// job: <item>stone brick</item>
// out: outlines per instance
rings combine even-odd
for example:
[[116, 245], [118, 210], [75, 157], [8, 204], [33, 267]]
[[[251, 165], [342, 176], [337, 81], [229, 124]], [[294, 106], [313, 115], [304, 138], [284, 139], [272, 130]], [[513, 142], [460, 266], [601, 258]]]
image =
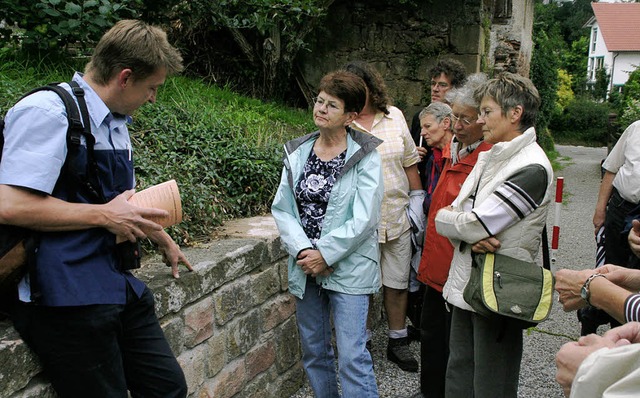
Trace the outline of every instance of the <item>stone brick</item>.
[[249, 277], [244, 277], [237, 281], [232, 282], [216, 291], [214, 295], [215, 317], [215, 322], [219, 325], [224, 325], [237, 315], [245, 312], [252, 306], [252, 293], [250, 289], [251, 286]]
[[207, 345], [201, 345], [184, 352], [177, 357], [177, 359], [184, 372], [188, 387], [190, 393], [195, 391], [199, 391], [201, 386], [205, 383], [205, 365], [210, 354]]
[[246, 374], [245, 365], [243, 360], [236, 360], [226, 366], [224, 370], [220, 372], [220, 374], [206, 384], [208, 396], [218, 398], [229, 398], [242, 391], [246, 383]]
[[288, 254], [282, 244], [280, 237], [275, 238], [272, 242], [269, 250], [270, 256], [269, 262], [275, 262], [284, 258], [288, 257]]
[[235, 319], [227, 325], [227, 353], [230, 359], [236, 358], [250, 350], [257, 342], [261, 333], [261, 326], [260, 317], [258, 311], [253, 311], [242, 317]]
[[[24, 389], [11, 396], [10, 398], [58, 398], [58, 396], [49, 382], [42, 374], [40, 374], [33, 379], [32, 379], [29, 385]], [[0, 395], [4, 397], [6, 395]]]
[[167, 316], [160, 320], [160, 324], [164, 332], [166, 338], [174, 354], [174, 355], [178, 355], [183, 351], [185, 342], [184, 323], [180, 316]]
[[290, 318], [281, 325], [274, 329], [274, 337], [276, 349], [276, 364], [278, 372], [282, 373], [298, 362], [301, 358], [301, 351], [297, 329], [296, 323], [294, 318]]
[[259, 375], [253, 379], [248, 378], [249, 382], [242, 392], [233, 398], [262, 398], [285, 397], [291, 396], [291, 394], [283, 396], [277, 388], [280, 384], [278, 381], [279, 376], [273, 368]]
[[480, 51], [480, 47], [483, 43], [484, 39], [484, 33], [481, 26], [472, 24], [457, 24], [451, 28], [451, 44], [458, 50], [457, 54], [478, 54]]
[[269, 339], [268, 341], [264, 342], [253, 349], [246, 354], [245, 358], [247, 373], [247, 379], [251, 380], [259, 374], [265, 371], [275, 363], [275, 349], [273, 340]]
[[274, 384], [272, 387], [278, 394], [273, 396], [286, 397], [291, 397], [302, 387], [305, 382], [306, 378], [301, 362], [298, 362], [284, 373], [280, 373], [278, 379], [274, 380]]
[[24, 388], [28, 384], [30, 379], [41, 371], [40, 363], [37, 358], [27, 346], [9, 322], [0, 322], [0, 397], [9, 396], [14, 392]]
[[285, 259], [285, 261], [281, 261], [277, 263], [278, 268], [280, 277], [281, 291], [288, 291], [288, 263]]
[[217, 329], [212, 337], [207, 342], [209, 354], [207, 358], [207, 378], [213, 377], [223, 368], [227, 361], [226, 345], [227, 337], [227, 333], [225, 329]]
[[268, 300], [272, 296], [279, 292], [280, 288], [280, 280], [278, 272], [278, 266], [272, 265], [263, 271], [251, 276], [250, 283], [252, 295], [251, 295], [254, 305], [258, 305]]
[[294, 315], [296, 310], [295, 303], [295, 298], [290, 294], [286, 293], [280, 295], [276, 298], [263, 306], [264, 315], [263, 331], [268, 331], [272, 329], [276, 326]]
[[209, 338], [213, 335], [213, 299], [210, 297], [206, 297], [200, 301], [185, 308], [184, 313], [185, 335], [185, 344], [189, 349]]
[[[227, 245], [227, 248], [223, 256], [218, 259], [218, 263], [225, 267], [225, 279], [230, 280], [238, 278], [261, 265], [269, 262], [269, 249], [265, 241], [246, 239], [228, 240], [215, 241], [212, 245], [222, 246]], [[234, 244], [231, 247], [230, 243]]]

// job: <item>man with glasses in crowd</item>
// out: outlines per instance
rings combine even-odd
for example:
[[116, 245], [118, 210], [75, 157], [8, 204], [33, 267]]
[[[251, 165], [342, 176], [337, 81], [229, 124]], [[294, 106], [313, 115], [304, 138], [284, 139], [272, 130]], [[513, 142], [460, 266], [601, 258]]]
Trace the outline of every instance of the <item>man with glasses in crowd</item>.
[[[466, 69], [462, 63], [453, 59], [441, 59], [427, 72], [430, 79], [430, 102], [447, 102], [445, 96], [451, 89], [460, 87], [464, 82], [466, 75]], [[421, 125], [419, 116], [421, 111], [417, 111], [412, 120], [410, 132], [416, 145], [420, 160], [418, 167], [424, 189], [428, 192], [425, 201], [429, 201], [430, 194], [433, 193], [433, 189], [429, 193], [428, 186], [432, 183], [434, 189], [442, 167], [438, 168], [434, 173], [429, 169], [434, 166], [432, 149], [426, 143], [421, 141]], [[420, 261], [419, 243], [411, 262], [412, 268], [410, 280], [407, 314], [412, 324], [408, 326], [409, 339], [420, 341], [420, 325], [421, 309], [424, 292], [424, 286], [416, 280], [417, 267]]]

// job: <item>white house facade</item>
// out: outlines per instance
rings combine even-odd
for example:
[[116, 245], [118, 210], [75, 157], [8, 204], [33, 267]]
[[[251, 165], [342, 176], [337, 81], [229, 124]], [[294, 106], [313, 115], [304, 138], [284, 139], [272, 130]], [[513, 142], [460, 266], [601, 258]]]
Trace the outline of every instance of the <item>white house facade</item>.
[[625, 84], [629, 76], [640, 64], [640, 3], [591, 3], [595, 15], [584, 25], [591, 28], [587, 72], [587, 85], [593, 85], [596, 81], [596, 72], [603, 67], [609, 76], [609, 84], [608, 93]]

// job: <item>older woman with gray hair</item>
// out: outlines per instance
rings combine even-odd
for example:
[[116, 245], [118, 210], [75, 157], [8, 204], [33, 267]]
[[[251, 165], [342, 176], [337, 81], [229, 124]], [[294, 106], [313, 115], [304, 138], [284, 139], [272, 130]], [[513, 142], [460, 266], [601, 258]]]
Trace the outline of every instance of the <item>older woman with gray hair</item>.
[[446, 374], [446, 397], [504, 398], [517, 398], [520, 365], [523, 347], [522, 322], [502, 316], [487, 317], [476, 312], [464, 299], [463, 292], [470, 278], [472, 263], [472, 253], [494, 252], [523, 261], [533, 262], [540, 248], [541, 234], [546, 220], [554, 174], [547, 156], [536, 142], [535, 120], [540, 104], [538, 91], [529, 79], [512, 73], [503, 72], [475, 90], [474, 95], [480, 106], [476, 121], [482, 128], [484, 141], [494, 144], [490, 150], [479, 154], [478, 161], [462, 186], [453, 204], [438, 210], [435, 219], [435, 226], [438, 233], [449, 238], [455, 248], [447, 280], [443, 288], [443, 297], [452, 307], [449, 347], [450, 351]]
[[448, 345], [451, 320], [451, 313], [446, 307], [442, 292], [447, 279], [453, 255], [454, 248], [449, 239], [438, 234], [435, 227], [435, 218], [438, 210], [451, 204], [459, 194], [460, 188], [475, 165], [480, 153], [491, 148], [491, 144], [484, 142], [481, 124], [476, 123], [479, 103], [474, 96], [474, 90], [487, 80], [486, 75], [480, 73], [469, 76], [463, 86], [447, 93], [447, 101], [453, 105], [451, 118], [454, 137], [450, 145], [442, 152], [445, 163], [436, 188], [431, 196], [431, 203], [427, 216], [427, 224], [424, 245], [418, 271], [418, 280], [426, 285], [424, 293], [421, 316], [421, 374], [420, 381], [421, 391], [414, 397], [444, 397], [445, 376], [449, 353]]
[[[421, 219], [423, 224], [428, 212], [431, 196], [434, 191], [444, 164], [443, 152], [452, 140], [452, 110], [450, 106], [442, 102], [433, 102], [422, 110], [419, 114], [421, 131], [420, 136], [420, 142], [425, 141], [430, 149], [425, 160], [425, 167], [420, 176], [425, 193], [422, 203], [422, 208], [417, 215], [412, 213], [413, 209], [408, 207], [409, 218], [413, 220]], [[420, 263], [425, 233], [425, 229], [413, 228], [412, 239], [412, 253], [409, 283], [409, 296], [407, 314], [414, 328], [408, 329], [415, 335], [414, 339], [420, 340], [420, 328], [424, 287], [417, 279], [418, 267]]]
[[423, 204], [424, 214], [428, 213], [431, 198], [436, 186], [444, 164], [443, 149], [449, 145], [453, 136], [452, 129], [452, 110], [450, 106], [441, 102], [434, 102], [422, 110], [419, 115], [420, 121], [421, 131], [420, 135], [432, 149], [431, 153], [426, 163], [425, 172], [421, 177], [424, 190], [427, 192]]

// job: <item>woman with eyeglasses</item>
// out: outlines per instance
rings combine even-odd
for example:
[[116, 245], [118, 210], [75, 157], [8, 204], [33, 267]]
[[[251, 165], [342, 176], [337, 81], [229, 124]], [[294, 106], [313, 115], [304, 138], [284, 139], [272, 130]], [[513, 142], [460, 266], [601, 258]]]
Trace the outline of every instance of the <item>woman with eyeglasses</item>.
[[[383, 193], [381, 159], [376, 149], [381, 143], [380, 139], [348, 127], [366, 103], [366, 85], [360, 77], [345, 71], [337, 71], [324, 76], [319, 85], [319, 94], [314, 101], [313, 116], [318, 131], [285, 143], [284, 167], [281, 180], [272, 205], [272, 212], [279, 230], [282, 243], [290, 256], [288, 262], [289, 291], [296, 297], [297, 324], [303, 352], [303, 366], [316, 397], [339, 397], [338, 378], [343, 397], [378, 397], [371, 355], [366, 348], [366, 325], [370, 294], [377, 292], [381, 286], [377, 237], [376, 232], [380, 217], [380, 207]], [[334, 350], [332, 346], [332, 325], [334, 329], [337, 348], [338, 370], [336, 374]]]
[[487, 81], [486, 75], [478, 73], [469, 76], [462, 87], [450, 90], [446, 100], [453, 105], [451, 117], [454, 137], [442, 152], [444, 163], [437, 185], [431, 195], [431, 202], [427, 215], [427, 224], [424, 243], [417, 278], [425, 285], [423, 301], [421, 309], [421, 344], [420, 391], [411, 398], [430, 397], [443, 397], [445, 389], [445, 377], [449, 351], [448, 345], [451, 320], [451, 313], [442, 295], [442, 290], [448, 276], [454, 249], [449, 239], [438, 234], [435, 227], [435, 218], [438, 210], [451, 204], [459, 194], [462, 185], [476, 164], [479, 153], [489, 150], [492, 146], [483, 140], [482, 125], [476, 122], [479, 104], [474, 97], [474, 90]]
[[455, 248], [448, 278], [443, 288], [443, 296], [452, 308], [449, 347], [450, 351], [446, 374], [445, 396], [485, 398], [517, 397], [523, 339], [522, 324], [514, 319], [500, 316], [488, 317], [477, 314], [463, 298], [463, 292], [469, 279], [472, 263], [472, 251], [478, 253], [495, 252], [524, 261], [534, 262], [540, 247], [541, 235], [546, 219], [554, 173], [547, 156], [536, 142], [536, 134], [533, 127], [540, 103], [539, 94], [530, 80], [515, 74], [505, 72], [479, 87], [474, 94], [481, 107], [477, 122], [482, 126], [484, 141], [494, 144], [490, 150], [480, 153], [476, 164], [462, 186], [459, 194], [453, 204], [438, 211], [435, 220], [437, 232], [449, 238]]
[[[412, 223], [424, 233], [424, 215], [421, 208], [424, 194], [417, 167], [419, 157], [404, 116], [398, 108], [391, 105], [382, 76], [375, 68], [365, 62], [351, 62], [343, 68], [361, 77], [367, 86], [367, 101], [363, 110], [352, 123], [352, 127], [367, 132], [384, 141], [377, 149], [382, 158], [382, 165], [384, 177], [384, 193], [378, 237], [380, 245], [383, 294], [383, 303], [386, 311], [389, 329], [388, 335], [387, 358], [405, 371], [418, 372], [418, 363], [409, 348], [410, 343], [406, 323], [409, 281], [412, 255]], [[415, 215], [410, 222], [410, 213]]]

